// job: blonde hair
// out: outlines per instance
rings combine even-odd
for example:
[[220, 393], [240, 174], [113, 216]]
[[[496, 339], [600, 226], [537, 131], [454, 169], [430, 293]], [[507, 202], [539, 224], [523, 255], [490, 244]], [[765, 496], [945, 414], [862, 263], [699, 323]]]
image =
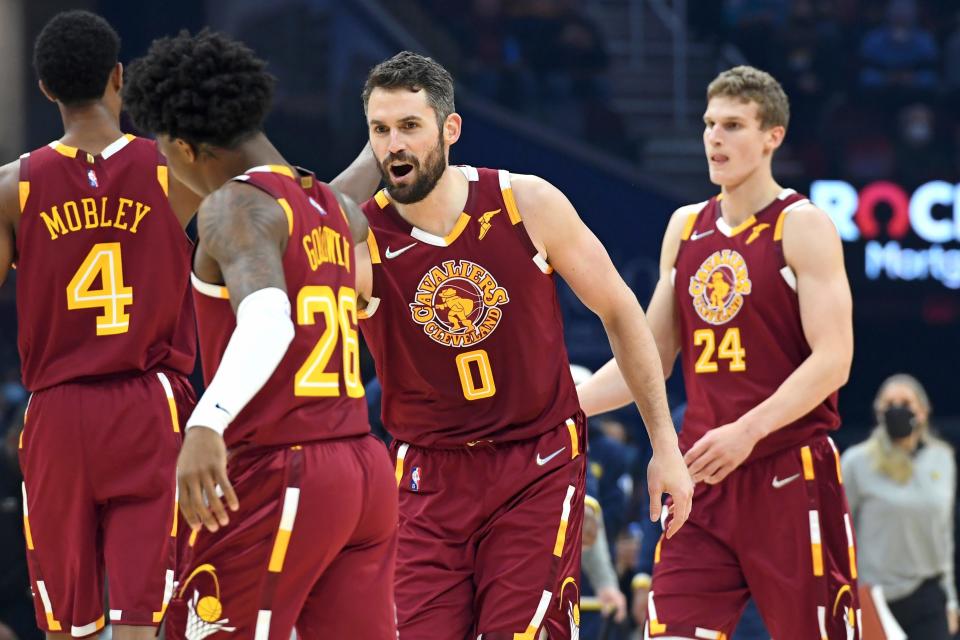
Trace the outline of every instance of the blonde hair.
[[880, 385], [873, 404], [877, 424], [867, 442], [867, 449], [876, 470], [901, 484], [906, 484], [913, 475], [913, 460], [911, 454], [902, 448], [894, 444], [882, 424], [881, 413], [883, 409], [881, 402], [883, 395], [891, 386], [900, 385], [908, 387], [914, 394], [927, 415], [927, 419], [921, 422], [917, 421], [916, 429], [920, 443], [950, 446], [930, 432], [929, 419], [932, 412], [932, 407], [927, 392], [918, 379], [911, 375], [899, 372], [889, 377]]
[[758, 116], [762, 129], [766, 130], [776, 126], [788, 127], [790, 112], [789, 101], [781, 85], [773, 76], [766, 72], [751, 66], [741, 65], [722, 72], [707, 87], [707, 102], [716, 96], [735, 98], [747, 103], [754, 102], [758, 105]]

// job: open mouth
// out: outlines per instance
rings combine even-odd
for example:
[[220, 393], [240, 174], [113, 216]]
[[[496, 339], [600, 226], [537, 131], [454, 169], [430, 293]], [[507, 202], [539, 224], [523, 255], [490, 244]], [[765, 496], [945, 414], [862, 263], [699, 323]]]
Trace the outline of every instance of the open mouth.
[[714, 154], [710, 156], [710, 160], [715, 163], [723, 163], [727, 161], [728, 157], [724, 155], [720, 154]]
[[402, 178], [408, 175], [413, 169], [413, 164], [399, 163], [390, 166], [389, 170], [391, 174], [394, 178]]

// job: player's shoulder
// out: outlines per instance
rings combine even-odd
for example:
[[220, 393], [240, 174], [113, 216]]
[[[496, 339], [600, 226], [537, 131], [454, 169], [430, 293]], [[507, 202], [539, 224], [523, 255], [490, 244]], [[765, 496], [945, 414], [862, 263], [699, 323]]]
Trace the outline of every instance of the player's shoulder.
[[20, 158], [0, 166], [0, 215], [6, 217], [14, 212], [19, 213], [20, 203], [20, 191], [19, 187], [20, 171]]
[[709, 199], [699, 202], [682, 205], [674, 210], [669, 219], [665, 236], [669, 239], [679, 242], [684, 234], [692, 227], [696, 219], [710, 201]]

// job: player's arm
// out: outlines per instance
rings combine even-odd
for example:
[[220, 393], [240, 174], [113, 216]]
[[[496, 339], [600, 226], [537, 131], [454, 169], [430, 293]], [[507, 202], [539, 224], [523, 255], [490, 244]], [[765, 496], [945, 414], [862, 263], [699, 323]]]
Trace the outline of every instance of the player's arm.
[[349, 196], [340, 192], [336, 188], [331, 187], [347, 217], [354, 243], [356, 288], [359, 300], [359, 309], [365, 309], [367, 302], [372, 295], [372, 264], [370, 252], [367, 242], [369, 234], [369, 225], [366, 217], [359, 205]]
[[345, 194], [356, 202], [364, 202], [374, 195], [381, 180], [381, 176], [376, 159], [368, 142], [349, 166], [330, 182], [330, 186]]
[[786, 217], [782, 242], [785, 260], [797, 276], [797, 291], [803, 332], [812, 352], [774, 393], [735, 422], [711, 430], [687, 452], [686, 458], [695, 480], [718, 483], [745, 459], [759, 440], [809, 413], [828, 396], [847, 382], [853, 353], [852, 302], [844, 264], [840, 238], [828, 215], [811, 204], [790, 212]]
[[0, 286], [4, 283], [15, 256], [15, 220], [20, 216], [19, 189], [19, 160], [13, 162], [0, 167]]
[[[671, 217], [662, 242], [659, 267], [659, 279], [646, 313], [647, 321], [656, 343], [665, 380], [671, 375], [677, 355], [680, 349], [679, 327], [673, 290], [672, 276], [684, 226], [690, 213], [684, 208], [676, 211]], [[632, 396], [615, 358], [598, 369], [593, 376], [577, 387], [581, 405], [586, 415], [591, 416], [617, 409], [631, 402]]]
[[672, 535], [689, 516], [693, 487], [679, 451], [666, 397], [662, 368], [653, 337], [636, 297], [617, 272], [604, 247], [582, 221], [569, 201], [556, 187], [535, 176], [516, 176], [513, 180], [513, 192], [522, 217], [534, 243], [587, 307], [596, 313], [603, 322], [612, 350], [645, 422], [654, 452], [648, 471], [652, 518], [659, 518], [663, 493], [670, 493], [674, 500], [674, 517], [668, 528], [668, 535]]
[[237, 498], [226, 475], [226, 449], [222, 435], [232, 421], [264, 385], [281, 361], [294, 336], [282, 260], [288, 237], [286, 215], [275, 201], [257, 188], [232, 181], [205, 199], [198, 214], [199, 253], [213, 260], [226, 285], [236, 316], [236, 326], [215, 375], [187, 423], [185, 439], [178, 462], [178, 479], [181, 509], [187, 521], [194, 530], [204, 524], [211, 532], [228, 523], [229, 519], [217, 493], [218, 485], [232, 510], [238, 509]]

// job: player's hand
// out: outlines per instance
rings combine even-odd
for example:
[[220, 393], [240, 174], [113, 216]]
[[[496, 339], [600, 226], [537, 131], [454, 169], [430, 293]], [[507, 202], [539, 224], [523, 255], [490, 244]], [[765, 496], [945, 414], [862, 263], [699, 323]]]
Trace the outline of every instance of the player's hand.
[[960, 629], [960, 614], [958, 610], [948, 605], [947, 610], [948, 629], [951, 636], [956, 635]]
[[226, 467], [227, 455], [225, 443], [222, 436], [212, 429], [199, 426], [188, 429], [177, 463], [177, 475], [180, 509], [191, 529], [196, 530], [204, 526], [212, 533], [229, 523], [229, 518], [217, 490], [218, 486], [231, 511], [237, 511], [239, 504], [233, 488], [227, 477]]
[[632, 609], [633, 617], [639, 629], [643, 629], [647, 618], [647, 613], [648, 597], [650, 586], [636, 588], [633, 592]]
[[694, 486], [691, 476], [676, 444], [661, 450], [655, 450], [647, 469], [648, 488], [650, 499], [650, 521], [658, 521], [662, 511], [662, 495], [666, 493], [673, 497], [665, 536], [670, 539], [687, 520], [691, 512]]
[[759, 439], [758, 435], [743, 422], [737, 421], [709, 431], [686, 452], [685, 459], [694, 481], [699, 482], [703, 481], [709, 484], [716, 484], [720, 482], [745, 461], [752, 451]]
[[598, 589], [596, 595], [602, 607], [602, 615], [607, 616], [612, 615], [614, 622], [619, 623], [623, 622], [626, 617], [627, 604], [625, 595], [616, 587], [606, 587]]

